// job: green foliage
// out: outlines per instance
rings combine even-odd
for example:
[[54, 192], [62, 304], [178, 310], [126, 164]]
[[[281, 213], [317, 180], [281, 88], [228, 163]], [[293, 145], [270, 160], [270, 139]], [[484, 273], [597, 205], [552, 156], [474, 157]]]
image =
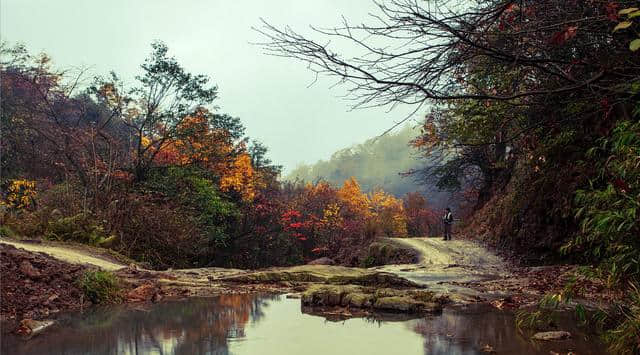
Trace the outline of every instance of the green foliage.
[[152, 175], [145, 186], [153, 191], [162, 193], [166, 196], [178, 200], [192, 213], [196, 216], [197, 222], [210, 244], [221, 246], [227, 246], [230, 241], [230, 228], [240, 215], [240, 211], [234, 203], [224, 199], [210, 178], [206, 178], [205, 173], [197, 169], [189, 169], [177, 167], [171, 167], [163, 171]]
[[599, 139], [597, 146], [590, 149], [587, 153], [588, 163], [596, 169], [597, 175], [590, 181], [589, 188], [577, 190], [575, 200], [577, 209], [576, 218], [580, 221], [581, 233], [563, 247], [565, 253], [576, 251], [583, 253], [591, 260], [599, 264], [608, 275], [608, 282], [611, 287], [624, 279], [637, 279], [640, 275], [640, 262], [639, 258], [640, 244], [640, 226], [638, 222], [638, 212], [640, 205], [640, 167], [637, 160], [640, 155], [640, 123], [627, 121], [623, 121], [616, 126], [611, 136]]
[[4, 225], [0, 225], [0, 237], [7, 238], [14, 238], [16, 235], [14, 231], [8, 226]]
[[89, 214], [81, 213], [73, 216], [60, 218], [49, 222], [45, 234], [45, 238], [50, 240], [67, 241], [71, 241], [94, 245], [99, 245], [105, 242], [109, 237], [101, 224], [97, 223]]
[[[547, 294], [539, 300], [537, 307], [533, 311], [525, 310], [521, 310], [516, 313], [516, 327], [521, 331], [525, 329], [529, 329], [544, 330], [558, 323], [557, 319], [560, 315], [574, 299], [578, 286], [578, 280], [577, 275], [573, 275], [565, 286], [560, 292]], [[575, 307], [575, 316], [578, 323], [582, 325], [587, 322], [587, 313], [585, 309], [581, 304]]]
[[[614, 27], [613, 32], [615, 32], [628, 29], [634, 25], [637, 20], [634, 21], [634, 18], [640, 17], [640, 10], [636, 7], [632, 7], [630, 8], [626, 8], [619, 11], [618, 15], [625, 20], [620, 22]], [[640, 47], [640, 38], [635, 38], [629, 42], [629, 49], [633, 52], [637, 51]]]
[[118, 303], [122, 300], [121, 289], [117, 277], [111, 272], [100, 270], [87, 270], [77, 282], [86, 297], [94, 304], [107, 304]]
[[[580, 231], [560, 249], [564, 253], [584, 256], [584, 260], [596, 266], [595, 268], [582, 268], [567, 284], [562, 292], [545, 296], [540, 302], [537, 311], [518, 313], [517, 327], [535, 327], [547, 323], [561, 307], [568, 307], [575, 295], [581, 293], [579, 276], [604, 281], [607, 287], [613, 289], [627, 289], [626, 297], [613, 307], [600, 310], [589, 316], [582, 305], [573, 306], [579, 323], [596, 325], [603, 333], [603, 339], [609, 346], [609, 352], [617, 354], [631, 354], [638, 350], [638, 335], [640, 331], [640, 295], [635, 285], [640, 277], [640, 248], [638, 214], [640, 203], [640, 122], [620, 121], [616, 125], [610, 135], [598, 139], [596, 145], [587, 150], [581, 165], [592, 170], [592, 175], [587, 187], [575, 191], [575, 216], [580, 226]], [[557, 138], [561, 145], [571, 141], [570, 136]]]
[[[635, 284], [630, 284], [631, 291], [629, 295], [630, 301], [627, 305], [617, 305], [616, 313], [610, 312], [601, 312], [599, 322], [601, 326], [606, 323], [611, 323], [616, 325], [610, 329], [606, 330], [603, 336], [604, 341], [608, 344], [610, 352], [614, 354], [636, 354], [640, 349], [640, 341], [639, 337], [640, 331], [640, 292]], [[612, 313], [617, 319], [614, 320], [610, 319]]]

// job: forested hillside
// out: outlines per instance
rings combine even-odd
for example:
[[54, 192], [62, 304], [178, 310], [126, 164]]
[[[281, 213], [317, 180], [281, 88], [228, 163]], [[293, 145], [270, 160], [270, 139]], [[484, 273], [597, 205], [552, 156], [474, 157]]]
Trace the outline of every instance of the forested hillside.
[[304, 164], [300, 165], [289, 174], [286, 179], [293, 182], [298, 181], [309, 182], [326, 181], [333, 185], [338, 186], [351, 177], [356, 177], [364, 191], [373, 191], [378, 187], [400, 198], [412, 192], [420, 191], [427, 199], [432, 207], [442, 209], [449, 203], [455, 203], [456, 199], [446, 192], [437, 187], [435, 179], [410, 173], [427, 165], [432, 166], [436, 160], [429, 156], [423, 157], [419, 150], [409, 144], [419, 135], [420, 129], [407, 125], [396, 132], [392, 132], [370, 139], [363, 143], [335, 152], [328, 161], [322, 160], [310, 165]]
[[347, 179], [353, 176], [359, 181], [364, 191], [371, 191], [378, 186], [398, 197], [417, 190], [421, 187], [412, 177], [404, 177], [400, 174], [418, 168], [422, 163], [417, 151], [407, 144], [419, 134], [419, 130], [408, 125], [396, 132], [392, 132], [378, 137], [372, 138], [363, 143], [334, 152], [328, 161], [322, 160], [310, 165], [302, 164], [292, 171], [286, 178], [291, 181], [301, 180], [311, 182], [322, 180], [338, 185]]

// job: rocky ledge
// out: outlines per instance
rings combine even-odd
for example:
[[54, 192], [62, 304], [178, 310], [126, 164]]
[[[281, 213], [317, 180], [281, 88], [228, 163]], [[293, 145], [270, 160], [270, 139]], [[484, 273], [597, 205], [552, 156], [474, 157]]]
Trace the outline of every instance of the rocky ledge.
[[441, 312], [443, 304], [448, 302], [447, 297], [437, 296], [432, 292], [420, 289], [400, 289], [368, 287], [356, 285], [321, 285], [317, 284], [309, 287], [302, 295], [301, 300], [304, 307], [344, 307], [383, 312], [394, 312], [418, 314]]

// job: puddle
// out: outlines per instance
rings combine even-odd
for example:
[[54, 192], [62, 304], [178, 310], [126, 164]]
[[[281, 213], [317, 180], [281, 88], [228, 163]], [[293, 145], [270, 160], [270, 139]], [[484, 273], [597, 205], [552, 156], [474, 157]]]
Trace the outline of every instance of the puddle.
[[278, 354], [351, 354], [482, 354], [482, 348], [489, 344], [499, 354], [548, 354], [552, 351], [560, 353], [601, 354], [603, 350], [596, 340], [575, 329], [567, 329], [575, 336], [566, 342], [535, 343], [515, 331], [513, 314], [484, 306], [470, 306], [444, 310], [443, 314], [416, 319], [383, 316], [366, 319], [351, 319], [335, 322], [320, 317], [302, 313], [299, 299], [289, 299], [282, 295], [226, 295], [212, 298], [198, 298], [136, 307], [122, 306], [95, 309], [89, 312], [62, 315], [55, 327], [27, 341], [9, 334], [3, 334], [1, 348], [3, 354], [251, 354], [273, 355]]

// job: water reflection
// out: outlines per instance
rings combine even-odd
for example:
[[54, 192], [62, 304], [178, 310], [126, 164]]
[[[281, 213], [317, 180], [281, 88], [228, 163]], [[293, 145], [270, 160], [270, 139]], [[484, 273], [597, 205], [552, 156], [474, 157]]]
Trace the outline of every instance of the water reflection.
[[350, 354], [479, 354], [485, 345], [491, 345], [498, 353], [513, 354], [548, 354], [552, 351], [566, 353], [570, 350], [582, 354], [600, 354], [602, 350], [578, 330], [571, 329], [575, 339], [567, 342], [538, 344], [532, 343], [515, 331], [512, 314], [481, 307], [445, 310], [442, 315], [410, 320], [400, 317], [365, 319], [352, 319], [336, 322], [301, 312], [300, 301], [272, 295], [227, 295], [214, 298], [168, 302], [135, 309], [120, 307], [96, 310], [80, 315], [76, 314], [61, 318], [59, 326], [30, 340], [24, 340], [3, 333], [2, 354], [266, 354]]
[[499, 311], [488, 305], [473, 305], [454, 309], [446, 309], [441, 315], [418, 320], [413, 324], [413, 330], [420, 334], [424, 337], [424, 344], [425, 354], [448, 354], [457, 355], [478, 354], [484, 348], [488, 346], [499, 354], [551, 354], [556, 353], [565, 354], [571, 352], [581, 354], [601, 354], [605, 353], [596, 335], [590, 334], [584, 329], [577, 328], [571, 314], [566, 314], [564, 318], [558, 319], [560, 328], [570, 330], [573, 335], [573, 340], [554, 342], [538, 342], [530, 340], [531, 334], [522, 335], [518, 332], [514, 323], [514, 313], [506, 311]]
[[93, 310], [80, 316], [76, 315], [61, 318], [57, 327], [43, 334], [26, 341], [4, 333], [2, 344], [2, 354], [195, 354], [228, 354], [228, 339], [245, 337], [244, 328], [248, 322], [258, 323], [264, 315], [263, 311], [269, 301], [280, 298], [278, 296], [224, 295], [216, 298], [198, 299], [191, 299], [187, 301], [176, 301], [134, 308], [124, 306]]

